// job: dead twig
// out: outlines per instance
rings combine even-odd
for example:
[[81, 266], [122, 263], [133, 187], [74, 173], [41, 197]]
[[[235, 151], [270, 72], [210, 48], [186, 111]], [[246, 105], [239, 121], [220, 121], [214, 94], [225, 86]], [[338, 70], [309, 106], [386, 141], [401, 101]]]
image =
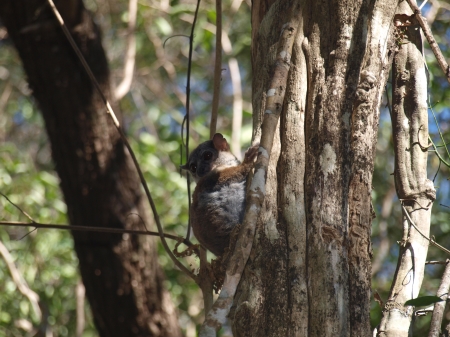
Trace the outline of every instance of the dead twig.
[[421, 11], [415, 2], [411, 0], [406, 0], [413, 11], [418, 22], [421, 27], [428, 42], [437, 60], [440, 67], [444, 73], [448, 82], [450, 83], [450, 69], [448, 64], [439, 47], [425, 18], [421, 15]]
[[[74, 231], [97, 232], [103, 233], [122, 234], [142, 235], [155, 236], [161, 236], [158, 232], [143, 230], [132, 230], [120, 228], [101, 227], [83, 226], [78, 226], [61, 224], [57, 224], [41, 223], [35, 221], [31, 222], [0, 221], [0, 226], [19, 227], [32, 227], [36, 229], [48, 229], [69, 230]], [[190, 241], [182, 237], [170, 234], [164, 233], [163, 234], [165, 238], [174, 240], [182, 243], [189, 247], [194, 245]]]

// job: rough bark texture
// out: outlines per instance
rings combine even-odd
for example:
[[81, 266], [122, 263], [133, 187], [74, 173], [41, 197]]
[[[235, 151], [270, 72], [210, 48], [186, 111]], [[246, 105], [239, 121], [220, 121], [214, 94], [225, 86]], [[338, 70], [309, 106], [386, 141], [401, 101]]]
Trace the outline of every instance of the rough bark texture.
[[[44, 0], [5, 0], [0, 3], [0, 16], [22, 59], [31, 89], [42, 111], [52, 148], [52, 154], [61, 182], [71, 224], [78, 225], [142, 229], [141, 220], [129, 214], [138, 213], [144, 219], [149, 219], [135, 171], [119, 137], [102, 103], [48, 7]], [[73, 234], [87, 296], [91, 305], [95, 323], [101, 336], [179, 336], [180, 332], [173, 306], [167, 293], [163, 288], [163, 276], [158, 264], [153, 240], [142, 237], [77, 232]], [[56, 3], [78, 44], [99, 82], [105, 94], [109, 97], [109, 73], [104, 52], [101, 45], [99, 31], [79, 0], [66, 1]]]
[[279, 214], [279, 224], [286, 229], [285, 238], [287, 246], [287, 284], [288, 313], [287, 322], [288, 326], [287, 336], [308, 336], [308, 314], [306, 264], [305, 266], [306, 256], [306, 217], [304, 205], [304, 184], [303, 179], [297, 179], [304, 176], [305, 166], [305, 156], [297, 154], [305, 153], [304, 132], [306, 97], [306, 86], [300, 84], [307, 82], [306, 60], [301, 50], [302, 31], [300, 32], [293, 53], [290, 82], [286, 94], [290, 99], [285, 101], [285, 113], [280, 121], [281, 153], [278, 164], [278, 179], [280, 186], [278, 193], [278, 204], [283, 206]]
[[369, 17], [367, 28], [362, 29], [362, 34], [367, 29], [368, 33], [358, 84], [354, 98], [351, 116], [351, 150], [350, 154], [352, 159], [348, 201], [348, 236], [349, 278], [350, 332], [352, 336], [364, 336], [369, 334], [370, 325], [368, 320], [361, 320], [370, 310], [370, 292], [371, 266], [371, 244], [370, 240], [371, 224], [374, 214], [371, 204], [372, 178], [376, 148], [379, 106], [392, 61], [391, 50], [393, 43], [392, 13], [394, 13], [397, 5], [396, 1], [378, 1], [375, 5], [371, 4], [363, 8], [363, 14]]
[[292, 60], [280, 124], [279, 139], [275, 139], [274, 148], [271, 154], [265, 203], [259, 221], [253, 249], [237, 293], [231, 315], [235, 336], [367, 336], [371, 335], [369, 318], [370, 300], [370, 233], [372, 213], [370, 196], [380, 101], [389, 68], [389, 39], [396, 2], [354, 0], [330, 2], [293, 0], [289, 1], [253, 1], [253, 93], [255, 137], [259, 136], [261, 121], [266, 109], [264, 105], [281, 27], [290, 20], [298, 22], [298, 33]]

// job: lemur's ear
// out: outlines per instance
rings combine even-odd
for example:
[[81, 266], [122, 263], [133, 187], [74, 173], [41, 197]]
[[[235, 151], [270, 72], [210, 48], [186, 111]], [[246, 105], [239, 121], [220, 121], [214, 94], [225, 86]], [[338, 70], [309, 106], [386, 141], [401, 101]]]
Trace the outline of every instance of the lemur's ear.
[[229, 151], [229, 149], [230, 149], [227, 141], [223, 136], [222, 134], [218, 133], [216, 133], [213, 137], [212, 139], [214, 146], [217, 151]]

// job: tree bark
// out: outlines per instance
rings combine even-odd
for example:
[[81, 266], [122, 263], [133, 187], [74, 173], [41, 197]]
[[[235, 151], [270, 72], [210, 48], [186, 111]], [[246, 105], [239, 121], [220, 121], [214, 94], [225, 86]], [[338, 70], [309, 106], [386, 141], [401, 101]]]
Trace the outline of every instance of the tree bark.
[[[0, 17], [16, 47], [23, 62], [30, 86], [42, 112], [51, 145], [54, 162], [61, 181], [61, 186], [68, 209], [68, 214], [71, 224], [78, 225], [135, 229], [142, 229], [142, 222], [138, 215], [148, 223], [149, 216], [136, 172], [115, 128], [106, 113], [105, 107], [63, 34], [45, 0], [5, 0], [0, 2]], [[180, 333], [174, 308], [167, 292], [163, 287], [163, 274], [158, 264], [154, 240], [136, 236], [74, 232], [73, 235], [81, 273], [98, 331], [100, 336], [179, 336]], [[55, 2], [107, 97], [110, 97], [109, 72], [98, 29], [80, 0], [67, 0]]]
[[297, 40], [294, 47], [279, 130], [270, 158], [264, 206], [259, 219], [253, 250], [237, 292], [231, 314], [234, 336], [370, 336], [370, 262], [371, 256], [370, 231], [373, 214], [371, 203], [372, 177], [380, 102], [390, 64], [389, 55], [392, 36], [392, 21], [397, 2], [352, 0], [332, 2], [319, 2], [311, 0], [269, 1], [253, 1], [253, 43], [252, 47], [254, 131], [255, 138], [259, 138], [261, 122], [265, 113], [264, 99], [269, 93], [269, 83], [280, 31], [287, 22], [298, 21]]
[[[411, 324], [415, 308], [411, 306], [404, 306], [405, 301], [418, 297], [424, 275], [426, 259], [429, 243], [422, 235], [429, 237], [432, 204], [436, 197], [436, 193], [432, 181], [427, 179], [427, 165], [428, 149], [423, 147], [428, 145], [428, 129], [427, 76], [422, 51], [422, 43], [421, 34], [417, 24], [413, 20], [413, 26], [405, 27], [398, 27], [398, 47], [395, 54], [392, 74], [393, 90], [393, 99], [392, 118], [395, 158], [395, 183], [398, 197], [403, 205], [403, 211], [408, 213], [403, 215], [403, 238], [400, 244], [399, 259], [388, 299], [383, 309], [383, 314], [377, 336], [389, 337], [394, 336], [398, 337], [411, 335]], [[413, 12], [407, 3], [403, 2], [399, 7], [398, 14], [409, 15]], [[414, 222], [417, 229], [411, 225], [410, 220]]]

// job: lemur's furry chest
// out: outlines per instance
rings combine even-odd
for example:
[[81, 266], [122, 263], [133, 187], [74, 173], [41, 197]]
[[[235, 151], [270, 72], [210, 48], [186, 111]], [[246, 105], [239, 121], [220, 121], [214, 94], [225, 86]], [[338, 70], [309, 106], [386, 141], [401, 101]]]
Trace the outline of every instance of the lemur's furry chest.
[[213, 172], [199, 181], [194, 192], [191, 213], [192, 222], [194, 234], [202, 245], [217, 255], [221, 255], [229, 243], [229, 236], [233, 228], [238, 224], [242, 223], [245, 209], [246, 176], [242, 176], [238, 179], [233, 179], [224, 184], [219, 182], [221, 174], [226, 174], [226, 169], [217, 172]]

